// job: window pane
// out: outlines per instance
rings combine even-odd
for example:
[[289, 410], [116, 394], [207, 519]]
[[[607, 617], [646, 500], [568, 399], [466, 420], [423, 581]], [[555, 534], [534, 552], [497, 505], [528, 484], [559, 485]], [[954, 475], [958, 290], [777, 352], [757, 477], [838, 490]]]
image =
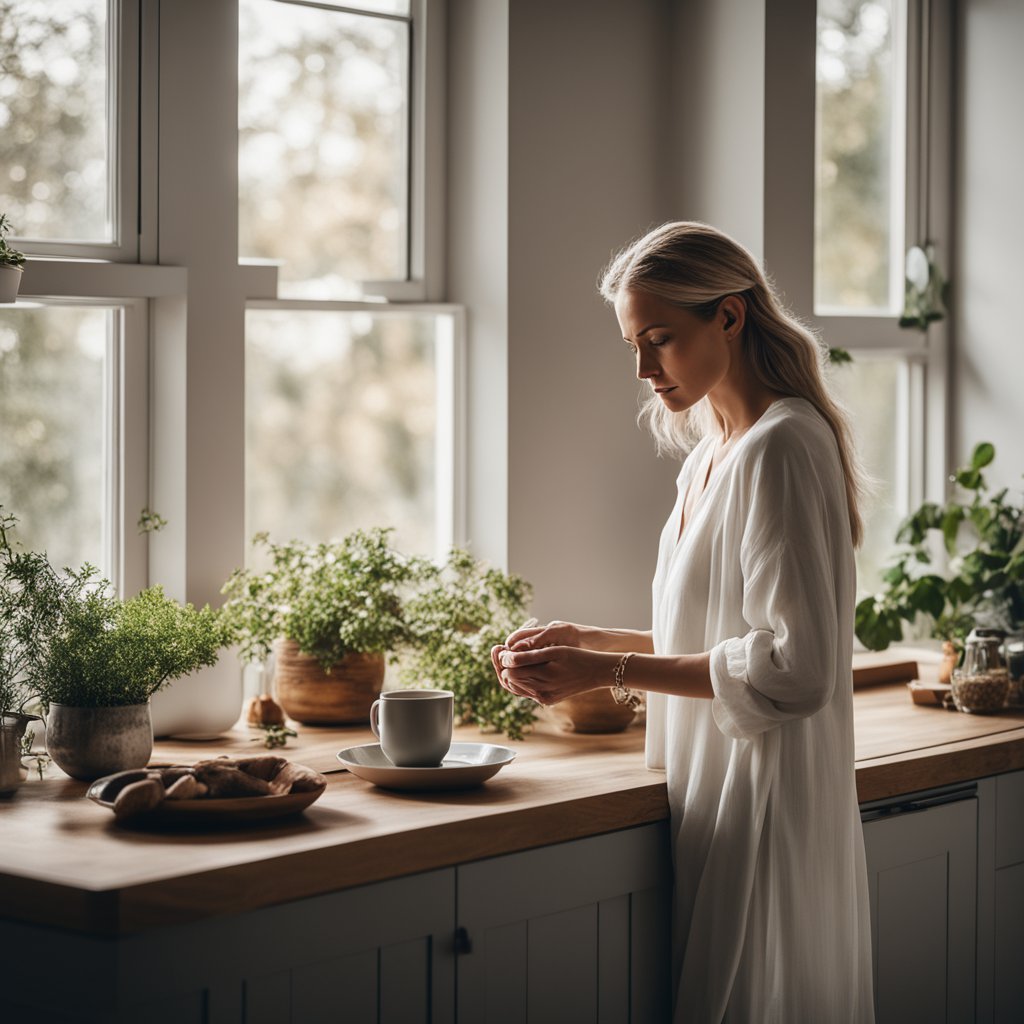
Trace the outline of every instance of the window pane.
[[407, 171], [409, 27], [407, 22], [260, 0], [241, 0], [239, 40], [239, 243], [241, 256], [282, 260], [279, 295], [312, 298], [350, 298], [358, 295], [357, 281], [407, 278]]
[[905, 0], [819, 0], [817, 22], [817, 99], [814, 298], [816, 315], [897, 314], [902, 302], [902, 256], [904, 248], [905, 91]]
[[0, 0], [0, 210], [7, 213], [19, 237], [32, 239], [104, 242], [113, 240], [110, 201], [109, 125], [107, 95], [109, 54], [108, 47], [107, 0]]
[[0, 310], [0, 503], [20, 519], [14, 536], [28, 549], [47, 551], [54, 565], [77, 567], [87, 560], [107, 574], [111, 571], [106, 543], [108, 536], [108, 403], [109, 355], [116, 312], [104, 308], [54, 306]]
[[851, 414], [858, 451], [869, 475], [874, 478], [875, 492], [865, 507], [866, 519], [865, 542], [857, 555], [859, 592], [863, 594], [876, 592], [882, 572], [894, 550], [897, 527], [906, 512], [903, 497], [906, 493], [906, 465], [900, 454], [907, 446], [907, 367], [903, 360], [891, 357], [873, 358], [858, 354], [853, 363], [835, 367], [832, 378], [833, 391]]
[[437, 504], [444, 490], [436, 481], [450, 471], [448, 455], [439, 456], [439, 415], [448, 415], [449, 404], [439, 397], [447, 386], [437, 371], [438, 358], [444, 359], [451, 328], [450, 318], [424, 315], [265, 310], [249, 310], [246, 325], [246, 534], [268, 530], [274, 539], [328, 540], [356, 528], [395, 527], [395, 542], [407, 552], [433, 555], [452, 541], [438, 536], [445, 517]]

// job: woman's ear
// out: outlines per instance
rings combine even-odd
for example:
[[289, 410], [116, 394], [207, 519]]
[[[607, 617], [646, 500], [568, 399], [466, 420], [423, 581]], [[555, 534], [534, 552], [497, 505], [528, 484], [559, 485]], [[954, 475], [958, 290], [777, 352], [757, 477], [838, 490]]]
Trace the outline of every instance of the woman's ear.
[[742, 331], [745, 321], [746, 306], [744, 300], [736, 295], [729, 295], [721, 300], [718, 311], [720, 316], [723, 330], [731, 336]]

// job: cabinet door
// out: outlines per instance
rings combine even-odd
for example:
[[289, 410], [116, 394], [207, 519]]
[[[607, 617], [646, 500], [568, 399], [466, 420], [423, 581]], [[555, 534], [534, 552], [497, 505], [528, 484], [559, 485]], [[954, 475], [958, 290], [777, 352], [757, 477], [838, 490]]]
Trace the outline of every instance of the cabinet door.
[[866, 822], [864, 828], [871, 906], [877, 1024], [936, 1024], [943, 1021], [952, 1024], [974, 1020], [975, 966], [977, 799], [969, 798]]
[[106, 940], [0, 921], [0, 944], [12, 977], [35, 977], [41, 948], [50, 962], [62, 964], [62, 984], [29, 987], [33, 1006], [5, 1005], [14, 1020], [20, 1009], [26, 1018], [83, 1024], [316, 1024], [341, 1021], [352, 1024], [454, 1024], [454, 978], [455, 870], [443, 869], [222, 918]]
[[457, 961], [457, 1019], [465, 1024], [560, 1024], [575, 1022], [656, 1024], [669, 1018], [671, 1002], [669, 987], [671, 877], [667, 826], [658, 824], [533, 850], [458, 867], [457, 872], [457, 914], [462, 936]]
[[990, 918], [993, 955], [993, 1019], [996, 1024], [1017, 1024], [1024, 1019], [1024, 972], [1021, 968], [1021, 952], [1024, 947], [1024, 771], [997, 776], [995, 780], [996, 812], [994, 854], [994, 885], [992, 913]]

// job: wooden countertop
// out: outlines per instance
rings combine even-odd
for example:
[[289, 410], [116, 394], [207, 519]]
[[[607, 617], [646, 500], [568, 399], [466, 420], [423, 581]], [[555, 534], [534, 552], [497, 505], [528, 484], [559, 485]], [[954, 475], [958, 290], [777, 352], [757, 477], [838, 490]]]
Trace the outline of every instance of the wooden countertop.
[[[568, 735], [546, 720], [526, 740], [510, 743], [519, 756], [483, 787], [459, 793], [399, 793], [380, 790], [345, 772], [330, 774], [326, 793], [299, 818], [232, 830], [150, 831], [118, 825], [110, 812], [81, 798], [86, 787], [51, 767], [45, 779], [30, 778], [13, 797], [0, 801], [0, 916], [108, 936], [256, 908], [403, 875], [661, 820], [668, 814], [664, 777], [643, 767], [643, 726], [610, 736]], [[913, 705], [903, 682], [861, 689], [855, 696], [858, 796], [863, 803], [1024, 767], [1024, 713], [975, 716]], [[366, 729], [304, 729], [283, 753], [322, 772], [337, 769], [336, 750], [373, 739]], [[212, 743], [158, 742], [153, 760], [189, 761], [221, 752], [259, 752], [246, 730]], [[488, 740], [473, 728], [462, 728], [455, 738], [472, 741]]]

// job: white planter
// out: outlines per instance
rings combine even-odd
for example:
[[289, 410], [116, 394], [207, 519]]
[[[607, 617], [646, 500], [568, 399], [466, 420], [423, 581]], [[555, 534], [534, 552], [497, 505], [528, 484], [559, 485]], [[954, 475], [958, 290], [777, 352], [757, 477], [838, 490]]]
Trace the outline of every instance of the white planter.
[[151, 697], [153, 732], [156, 737], [174, 736], [191, 739], [210, 739], [222, 735], [234, 725], [240, 716], [242, 705], [242, 666], [237, 656], [237, 648], [227, 648], [221, 652], [217, 663], [175, 681]]
[[16, 301], [23, 274], [23, 269], [9, 264], [0, 264], [0, 303], [12, 303]]

